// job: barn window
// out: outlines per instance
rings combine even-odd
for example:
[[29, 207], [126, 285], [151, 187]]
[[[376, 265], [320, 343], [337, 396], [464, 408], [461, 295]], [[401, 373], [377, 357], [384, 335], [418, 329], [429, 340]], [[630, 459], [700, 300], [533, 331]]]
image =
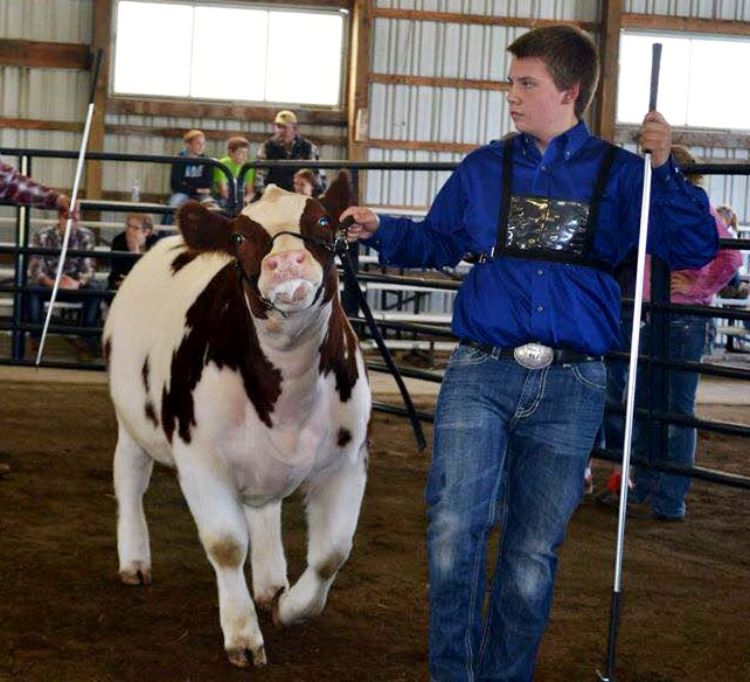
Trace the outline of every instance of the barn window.
[[743, 70], [750, 61], [750, 40], [744, 38], [692, 36], [635, 32], [624, 32], [621, 38], [620, 48], [617, 113], [619, 123], [640, 123], [648, 107], [652, 43], [660, 41], [663, 45], [659, 89], [658, 108], [672, 125], [707, 128], [750, 129], [750, 89], [744, 86]]
[[336, 106], [340, 104], [344, 37], [344, 14], [335, 10], [300, 10], [193, 3], [145, 2], [138, 0], [120, 0], [117, 6], [113, 90], [117, 94]]

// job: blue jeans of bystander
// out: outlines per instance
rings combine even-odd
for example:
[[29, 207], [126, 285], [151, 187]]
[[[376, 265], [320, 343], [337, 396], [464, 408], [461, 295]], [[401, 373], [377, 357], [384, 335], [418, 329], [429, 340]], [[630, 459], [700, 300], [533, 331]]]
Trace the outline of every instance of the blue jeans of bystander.
[[[433, 681], [503, 680], [527, 681], [533, 678], [537, 648], [550, 613], [557, 560], [556, 550], [564, 537], [566, 526], [582, 495], [583, 473], [603, 414], [605, 374], [602, 362], [584, 362], [530, 371], [510, 359], [461, 344], [452, 356], [442, 384], [436, 412], [433, 458], [427, 485], [430, 614], [429, 643], [430, 676]], [[486, 543], [490, 529], [499, 521], [501, 528], [499, 555], [493, 577], [491, 595], [484, 616]]]
[[[634, 498], [640, 501], [647, 501], [658, 516], [669, 518], [682, 518], [686, 512], [685, 500], [690, 486], [689, 477], [648, 470], [641, 467], [636, 470]], [[689, 315], [680, 315], [671, 317], [669, 324], [669, 358], [673, 360], [700, 361], [706, 349], [708, 334], [708, 319]], [[649, 444], [638, 438], [637, 449], [652, 463], [670, 463], [691, 465], [695, 463], [696, 437], [696, 428], [670, 425], [668, 431], [666, 452], [644, 452]], [[668, 377], [668, 412], [695, 417], [696, 393], [700, 374], [694, 372], [670, 370]]]

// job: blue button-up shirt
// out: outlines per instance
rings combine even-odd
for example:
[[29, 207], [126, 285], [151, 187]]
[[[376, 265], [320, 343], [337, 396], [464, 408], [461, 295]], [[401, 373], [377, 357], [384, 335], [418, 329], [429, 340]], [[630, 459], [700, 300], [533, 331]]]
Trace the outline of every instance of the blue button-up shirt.
[[[439, 192], [424, 221], [382, 216], [380, 228], [372, 239], [363, 242], [379, 250], [381, 264], [408, 267], [437, 267], [457, 264], [466, 252], [489, 252], [496, 242], [502, 192], [502, 144], [513, 144], [513, 193], [589, 202], [607, 144], [591, 135], [583, 122], [552, 140], [542, 156], [531, 137], [521, 134], [506, 142], [495, 142], [474, 151], [463, 160]], [[518, 259], [499, 254], [495, 259], [473, 267], [463, 282], [455, 302], [452, 327], [455, 336], [506, 348], [532, 342], [599, 355], [619, 346], [620, 289], [612, 276], [591, 267], [539, 260]], [[666, 261], [673, 269], [698, 268], [716, 257], [718, 237], [705, 192], [687, 182], [671, 158], [652, 173], [648, 251]], [[637, 243], [643, 178], [643, 159], [625, 150], [618, 150], [601, 200], [593, 249], [595, 257], [615, 267]]]

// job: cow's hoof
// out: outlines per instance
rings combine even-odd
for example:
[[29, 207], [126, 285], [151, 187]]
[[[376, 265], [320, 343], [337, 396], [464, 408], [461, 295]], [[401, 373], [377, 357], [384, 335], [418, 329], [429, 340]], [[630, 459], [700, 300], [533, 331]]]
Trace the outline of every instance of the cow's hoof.
[[285, 592], [289, 589], [288, 583], [285, 585], [280, 587], [274, 588], [270, 591], [255, 597], [254, 601], [258, 608], [265, 612], [272, 613], [276, 607], [281, 596]]
[[272, 621], [277, 629], [283, 629], [285, 625], [281, 618], [280, 611], [280, 603], [281, 599], [288, 591], [282, 589], [277, 592], [271, 603], [271, 609]]
[[264, 645], [261, 645], [255, 649], [250, 650], [245, 648], [231, 648], [226, 650], [230, 663], [238, 667], [244, 668], [249, 666], [251, 658], [253, 666], [260, 667], [267, 665], [267, 658], [265, 652]]
[[152, 580], [151, 570], [148, 566], [141, 562], [134, 562], [126, 568], [119, 571], [119, 575], [120, 579], [124, 584], [132, 586], [143, 586], [151, 584]]

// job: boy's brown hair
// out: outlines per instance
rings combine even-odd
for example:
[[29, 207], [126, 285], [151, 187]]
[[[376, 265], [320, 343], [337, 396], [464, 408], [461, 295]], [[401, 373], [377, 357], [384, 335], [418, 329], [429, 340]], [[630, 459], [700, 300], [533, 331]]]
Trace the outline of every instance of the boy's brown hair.
[[532, 30], [516, 39], [507, 49], [517, 58], [538, 58], [543, 61], [559, 91], [565, 90], [579, 83], [579, 94], [575, 103], [575, 114], [580, 120], [587, 109], [593, 97], [599, 78], [599, 59], [596, 46], [589, 35], [576, 27], [568, 25], [552, 25]]
[[232, 136], [227, 142], [227, 150], [229, 154], [234, 153], [237, 149], [244, 148], [249, 148], [250, 142], [245, 138], [241, 136]]

